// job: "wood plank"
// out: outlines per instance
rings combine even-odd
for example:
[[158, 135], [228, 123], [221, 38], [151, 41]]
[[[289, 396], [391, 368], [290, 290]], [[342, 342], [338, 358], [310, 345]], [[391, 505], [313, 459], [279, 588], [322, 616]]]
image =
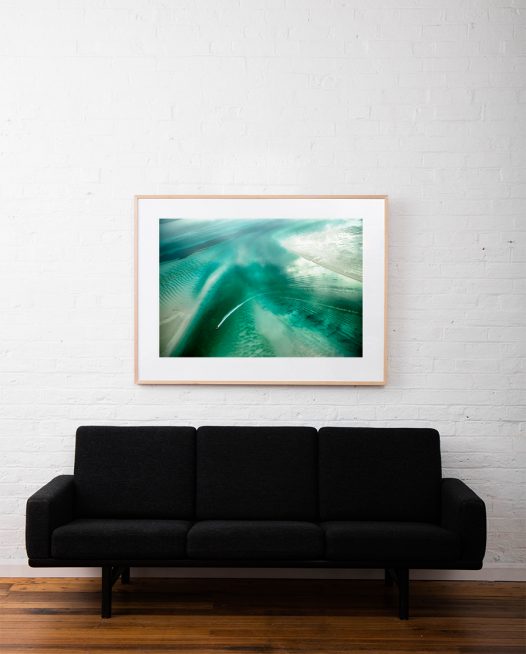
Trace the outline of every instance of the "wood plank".
[[385, 587], [381, 581], [315, 580], [135, 579], [128, 585], [117, 584], [114, 588], [114, 618], [103, 621], [99, 615], [100, 578], [68, 578], [0, 579], [0, 649], [3, 654], [34, 652], [49, 654], [84, 653], [122, 654], [128, 652], [176, 652], [180, 654], [217, 654], [221, 652], [264, 654], [305, 654], [364, 652], [467, 654], [504, 653], [521, 654], [525, 653], [526, 584], [519, 583], [418, 581], [412, 582], [411, 620], [398, 621], [396, 589]]

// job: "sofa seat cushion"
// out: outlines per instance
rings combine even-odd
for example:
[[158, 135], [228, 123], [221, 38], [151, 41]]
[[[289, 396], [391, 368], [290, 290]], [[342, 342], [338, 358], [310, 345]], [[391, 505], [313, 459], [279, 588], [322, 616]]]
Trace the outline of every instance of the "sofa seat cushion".
[[78, 559], [181, 559], [186, 557], [186, 537], [190, 523], [185, 521], [150, 519], [77, 519], [54, 530], [52, 534], [51, 547], [52, 558]]
[[380, 564], [387, 561], [400, 561], [405, 560], [436, 562], [456, 560], [460, 555], [460, 547], [457, 536], [452, 532], [433, 524], [404, 522], [390, 522], [334, 521], [322, 523], [322, 527], [325, 533], [326, 551], [326, 559], [331, 560], [363, 562], [376, 561]]
[[190, 530], [188, 535], [187, 550], [189, 558], [196, 559], [223, 560], [285, 560], [300, 559], [307, 560], [323, 558], [323, 532], [319, 526], [311, 522], [291, 521], [211, 520], [197, 522]]

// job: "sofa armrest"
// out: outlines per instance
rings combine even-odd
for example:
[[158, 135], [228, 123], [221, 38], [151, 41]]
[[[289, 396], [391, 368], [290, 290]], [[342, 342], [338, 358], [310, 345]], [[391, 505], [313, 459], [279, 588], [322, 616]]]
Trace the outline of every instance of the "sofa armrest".
[[454, 478], [444, 478], [442, 482], [442, 526], [458, 534], [461, 544], [461, 558], [466, 561], [482, 563], [486, 547], [486, 510], [484, 501], [462, 481]]
[[31, 496], [27, 501], [26, 514], [26, 549], [29, 558], [39, 559], [51, 557], [50, 545], [51, 535], [54, 529], [72, 520], [74, 503], [74, 475], [62, 475], [55, 478]]

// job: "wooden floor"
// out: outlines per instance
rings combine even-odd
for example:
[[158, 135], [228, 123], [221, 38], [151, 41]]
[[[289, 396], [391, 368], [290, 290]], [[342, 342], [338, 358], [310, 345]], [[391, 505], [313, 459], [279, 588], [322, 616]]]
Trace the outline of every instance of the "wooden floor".
[[37, 579], [0, 579], [0, 653], [5, 654], [27, 652], [121, 654], [128, 652], [175, 652], [179, 654], [310, 653], [401, 652], [496, 654], [500, 652], [524, 654], [526, 650], [525, 614], [526, 602], [526, 585], [516, 583], [411, 581], [411, 618], [407, 622], [397, 619], [396, 589], [385, 587], [382, 581], [143, 579], [124, 586], [118, 582], [114, 588], [114, 617], [103, 621], [99, 616], [99, 579]]

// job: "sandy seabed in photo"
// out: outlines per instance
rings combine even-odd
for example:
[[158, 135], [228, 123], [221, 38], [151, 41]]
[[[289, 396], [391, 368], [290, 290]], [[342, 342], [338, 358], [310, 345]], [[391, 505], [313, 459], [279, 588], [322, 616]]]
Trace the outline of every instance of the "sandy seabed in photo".
[[159, 219], [160, 314], [159, 353], [160, 357], [362, 357], [362, 302], [363, 220], [299, 219], [233, 219], [199, 220], [183, 219]]

